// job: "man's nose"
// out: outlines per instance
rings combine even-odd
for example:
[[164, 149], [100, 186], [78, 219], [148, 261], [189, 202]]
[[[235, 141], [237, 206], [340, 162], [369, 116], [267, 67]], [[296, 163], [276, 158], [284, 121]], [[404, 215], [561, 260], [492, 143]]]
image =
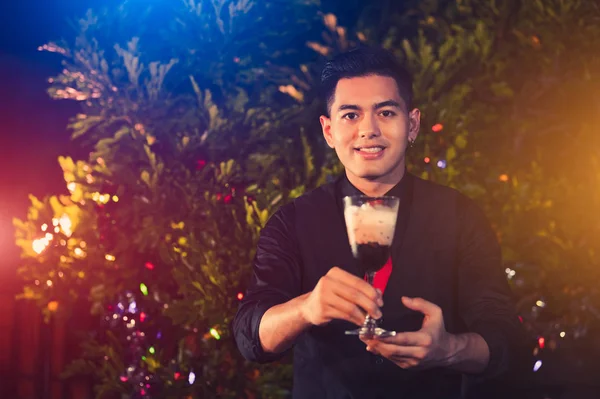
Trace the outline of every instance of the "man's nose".
[[379, 136], [380, 132], [378, 124], [374, 115], [367, 114], [362, 120], [359, 126], [359, 136], [362, 138], [371, 138]]

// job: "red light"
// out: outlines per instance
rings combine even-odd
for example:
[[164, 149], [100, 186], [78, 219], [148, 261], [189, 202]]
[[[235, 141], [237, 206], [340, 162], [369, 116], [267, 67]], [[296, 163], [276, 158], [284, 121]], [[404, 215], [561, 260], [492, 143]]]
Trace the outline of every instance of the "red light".
[[154, 265], [152, 263], [148, 262], [146, 262], [145, 267], [149, 270], [154, 270]]
[[238, 300], [242, 300], [244, 298], [244, 294], [241, 292], [237, 294], [237, 298]]
[[523, 319], [522, 316], [518, 316], [520, 322], [523, 323]]
[[175, 372], [174, 375], [174, 377], [176, 380], [180, 379], [181, 375], [181, 373], [179, 372]]
[[430, 164], [431, 160], [429, 157], [425, 157], [424, 160], [424, 162], [428, 164], [429, 162]]
[[432, 131], [435, 132], [439, 132], [443, 130], [443, 125], [439, 123], [432, 126]]
[[538, 340], [538, 345], [540, 349], [544, 349], [545, 343], [545, 339], [544, 337], [540, 337]]
[[146, 316], [145, 312], [141, 312], [140, 315], [140, 322], [144, 322], [147, 316]]

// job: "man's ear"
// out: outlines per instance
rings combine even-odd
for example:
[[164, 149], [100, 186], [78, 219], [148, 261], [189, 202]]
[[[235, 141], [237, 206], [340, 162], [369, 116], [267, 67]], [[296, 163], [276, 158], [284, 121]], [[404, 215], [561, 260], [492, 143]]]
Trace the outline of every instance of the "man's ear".
[[333, 138], [331, 130], [331, 119], [325, 115], [321, 115], [320, 117], [320, 121], [322, 129], [323, 135], [326, 141], [330, 148], [334, 148]]
[[421, 112], [417, 107], [408, 113], [409, 119], [409, 124], [408, 137], [410, 141], [415, 141], [419, 133], [420, 129]]

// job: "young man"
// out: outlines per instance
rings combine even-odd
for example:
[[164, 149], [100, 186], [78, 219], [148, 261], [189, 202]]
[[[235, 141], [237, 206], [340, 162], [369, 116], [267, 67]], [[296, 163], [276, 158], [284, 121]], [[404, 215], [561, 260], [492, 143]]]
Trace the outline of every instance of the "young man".
[[[263, 230], [258, 245], [252, 282], [235, 318], [233, 328], [239, 349], [247, 359], [261, 363], [275, 360], [294, 345], [294, 398], [458, 398], [461, 394], [461, 375], [483, 380], [501, 375], [508, 368], [511, 343], [518, 339], [521, 329], [502, 267], [499, 245], [485, 217], [472, 201], [454, 190], [418, 178], [406, 172], [405, 155], [408, 146], [418, 137], [421, 111], [412, 108], [412, 83], [409, 75], [387, 51], [371, 48], [360, 48], [341, 55], [327, 63], [322, 73], [322, 85], [328, 111], [320, 119], [325, 140], [336, 152], [345, 169], [344, 176], [301, 197], [277, 211]], [[343, 214], [342, 197], [353, 194], [398, 196], [400, 205], [390, 260], [372, 287], [359, 274], [350, 249]], [[381, 327], [399, 332], [395, 337], [370, 339], [344, 335], [345, 331], [362, 325], [366, 312], [378, 320]]]

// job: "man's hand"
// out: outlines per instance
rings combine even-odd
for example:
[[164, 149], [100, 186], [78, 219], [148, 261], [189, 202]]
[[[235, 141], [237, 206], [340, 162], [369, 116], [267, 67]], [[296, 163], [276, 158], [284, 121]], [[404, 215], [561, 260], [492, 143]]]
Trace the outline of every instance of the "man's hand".
[[410, 309], [418, 311], [424, 314], [422, 328], [416, 332], [398, 333], [395, 337], [369, 339], [361, 338], [367, 345], [367, 350], [385, 357], [395, 363], [402, 368], [427, 368], [450, 365], [455, 349], [455, 336], [446, 332], [441, 307], [420, 298], [409, 298], [403, 297], [402, 300], [405, 306]]
[[324, 276], [320, 279], [313, 291], [308, 294], [301, 305], [301, 314], [306, 321], [314, 325], [324, 325], [335, 319], [345, 320], [360, 326], [364, 323], [366, 312], [377, 320], [382, 316], [380, 308], [384, 304], [379, 292], [369, 284], [363, 280], [335, 266]]

